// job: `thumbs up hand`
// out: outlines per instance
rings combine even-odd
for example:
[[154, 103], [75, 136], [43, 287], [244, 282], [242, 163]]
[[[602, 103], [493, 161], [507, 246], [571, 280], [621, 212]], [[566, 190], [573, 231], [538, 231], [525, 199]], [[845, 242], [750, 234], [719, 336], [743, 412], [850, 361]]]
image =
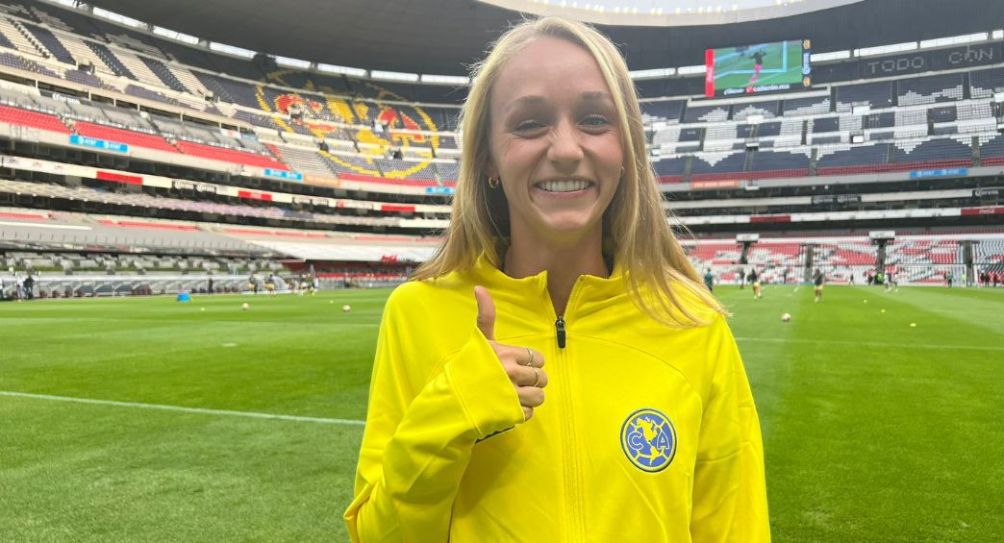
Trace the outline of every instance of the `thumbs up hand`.
[[524, 412], [525, 420], [529, 420], [533, 415], [534, 409], [544, 402], [544, 389], [549, 379], [542, 368], [545, 359], [542, 354], [528, 347], [506, 345], [495, 342], [494, 329], [496, 315], [494, 303], [487, 289], [476, 285], [474, 292], [478, 307], [477, 326], [488, 341], [506, 372], [516, 391]]

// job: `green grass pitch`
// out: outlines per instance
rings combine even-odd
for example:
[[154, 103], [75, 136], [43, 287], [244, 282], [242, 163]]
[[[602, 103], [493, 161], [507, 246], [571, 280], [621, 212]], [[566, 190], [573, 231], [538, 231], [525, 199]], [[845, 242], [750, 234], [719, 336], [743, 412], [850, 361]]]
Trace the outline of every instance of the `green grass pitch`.
[[[785, 66], [784, 51], [781, 44], [773, 44], [760, 50], [764, 54], [762, 71], [755, 86], [775, 84], [801, 84], [803, 75], [802, 71], [801, 42], [796, 40], [788, 43], [786, 71], [780, 71]], [[751, 56], [754, 50], [748, 50], [741, 54], [735, 54], [734, 50], [726, 49], [717, 51], [718, 56], [727, 55], [721, 62], [716, 62], [715, 69], [715, 90], [722, 90], [732, 88], [744, 88], [748, 86], [754, 70], [755, 62]]]
[[[218, 296], [180, 304], [166, 297], [0, 303], [0, 541], [55, 542], [346, 541], [341, 515], [350, 498], [362, 426], [314, 419], [363, 420], [377, 324], [388, 290], [326, 292], [314, 297]], [[904, 288], [892, 293], [869, 287], [827, 287], [823, 303], [813, 303], [811, 287], [766, 286], [764, 299], [754, 302], [751, 291], [721, 286], [717, 292], [735, 315], [731, 319], [754, 391], [764, 433], [773, 540], [783, 542], [995, 542], [1004, 532], [1004, 460], [1004, 290]], [[284, 419], [232, 415], [225, 412], [289, 415]], [[122, 402], [90, 403], [63, 401], [55, 397]], [[794, 315], [790, 323], [780, 322], [784, 311]]]

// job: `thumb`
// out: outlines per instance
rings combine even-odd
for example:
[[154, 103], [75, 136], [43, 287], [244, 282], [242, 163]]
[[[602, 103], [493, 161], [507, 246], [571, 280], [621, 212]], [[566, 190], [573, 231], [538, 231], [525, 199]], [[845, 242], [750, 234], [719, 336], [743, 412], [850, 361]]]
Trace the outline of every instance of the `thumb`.
[[480, 330], [488, 340], [494, 340], [495, 306], [490, 294], [486, 288], [477, 285], [474, 289], [474, 294], [476, 299], [478, 311], [477, 318], [477, 325]]

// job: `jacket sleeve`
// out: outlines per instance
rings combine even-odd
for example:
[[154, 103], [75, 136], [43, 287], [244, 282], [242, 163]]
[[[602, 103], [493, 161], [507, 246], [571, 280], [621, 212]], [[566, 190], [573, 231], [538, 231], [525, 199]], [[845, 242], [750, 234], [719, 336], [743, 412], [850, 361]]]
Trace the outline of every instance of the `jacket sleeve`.
[[746, 374], [733, 336], [723, 317], [719, 317], [712, 326], [708, 350], [708, 363], [713, 367], [709, 391], [705, 401], [695, 468], [691, 528], [694, 543], [729, 542], [758, 543], [771, 541], [767, 503], [762, 439], [758, 418]]
[[477, 328], [472, 314], [470, 339], [459, 350], [442, 361], [425, 359], [433, 354], [421, 352], [422, 346], [433, 344], [420, 338], [420, 333], [445, 333], [414, 310], [416, 305], [392, 294], [385, 309], [379, 332], [370, 390], [367, 418], [358, 465], [353, 500], [344, 514], [351, 540], [355, 543], [388, 542], [447, 542], [453, 503], [476, 441], [523, 422], [523, 413], [514, 389], [490, 345]]

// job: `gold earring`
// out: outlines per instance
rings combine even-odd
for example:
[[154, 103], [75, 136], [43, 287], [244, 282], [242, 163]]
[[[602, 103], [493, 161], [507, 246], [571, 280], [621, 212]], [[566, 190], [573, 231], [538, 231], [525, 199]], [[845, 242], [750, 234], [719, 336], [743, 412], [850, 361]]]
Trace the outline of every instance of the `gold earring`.
[[489, 177], [488, 180], [488, 184], [490, 188], [494, 189], [498, 187], [500, 183], [500, 178], [498, 177]]

